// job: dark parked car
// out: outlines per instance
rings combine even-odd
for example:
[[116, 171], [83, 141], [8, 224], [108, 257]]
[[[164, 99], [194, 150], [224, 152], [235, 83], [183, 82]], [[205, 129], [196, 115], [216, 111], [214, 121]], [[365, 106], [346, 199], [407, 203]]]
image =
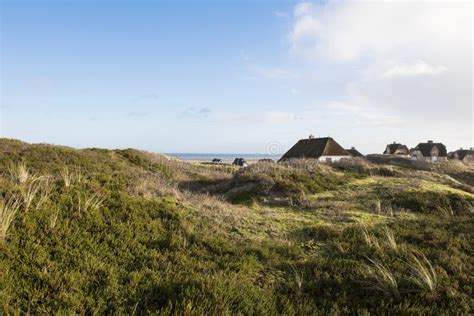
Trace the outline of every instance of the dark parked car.
[[242, 167], [247, 167], [248, 165], [248, 164], [244, 158], [235, 158], [234, 163], [233, 161], [233, 165], [241, 166]]
[[212, 163], [222, 163], [222, 159], [214, 158], [212, 161]]

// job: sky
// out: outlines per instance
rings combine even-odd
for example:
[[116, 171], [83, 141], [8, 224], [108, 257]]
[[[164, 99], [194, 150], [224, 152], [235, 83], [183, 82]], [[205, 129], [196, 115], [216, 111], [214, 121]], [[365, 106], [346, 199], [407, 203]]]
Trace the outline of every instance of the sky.
[[428, 140], [445, 143], [449, 149], [474, 147], [473, 106], [473, 2], [382, 1], [189, 1], [35, 0], [1, 0], [0, 86], [1, 90], [0, 137], [14, 138], [33, 143], [50, 143], [75, 147], [136, 148], [157, 152], [206, 153], [255, 153], [282, 154], [298, 140], [309, 136], [332, 137], [346, 148], [354, 146], [364, 153], [381, 153], [388, 142], [399, 141], [411, 147]]

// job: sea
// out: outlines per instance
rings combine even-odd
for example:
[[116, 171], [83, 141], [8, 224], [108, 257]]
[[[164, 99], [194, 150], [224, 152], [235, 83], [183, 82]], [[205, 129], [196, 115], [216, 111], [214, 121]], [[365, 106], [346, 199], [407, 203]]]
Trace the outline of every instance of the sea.
[[281, 155], [261, 154], [248, 154], [239, 153], [231, 154], [225, 153], [227, 154], [217, 153], [166, 153], [166, 155], [178, 158], [183, 160], [206, 161], [210, 162], [214, 159], [220, 159], [224, 161], [232, 161], [236, 158], [243, 158], [249, 161], [263, 159], [270, 159], [277, 160], [281, 158]]

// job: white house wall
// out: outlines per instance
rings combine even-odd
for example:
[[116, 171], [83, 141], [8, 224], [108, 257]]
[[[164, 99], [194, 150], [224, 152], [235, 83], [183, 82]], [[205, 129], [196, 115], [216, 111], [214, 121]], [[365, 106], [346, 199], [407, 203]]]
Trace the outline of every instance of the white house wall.
[[331, 159], [331, 162], [336, 162], [341, 160], [342, 159], [349, 159], [352, 157], [348, 156], [322, 156], [317, 159], [322, 162], [326, 162], [328, 160], [326, 159]]

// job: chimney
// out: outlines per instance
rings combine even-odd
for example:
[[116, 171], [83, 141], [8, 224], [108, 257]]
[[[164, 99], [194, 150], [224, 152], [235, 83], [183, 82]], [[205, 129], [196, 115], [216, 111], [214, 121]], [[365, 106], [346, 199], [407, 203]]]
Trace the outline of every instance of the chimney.
[[428, 140], [429, 145], [430, 144], [433, 144], [433, 141], [432, 140]]
[[312, 134], [310, 134], [308, 138], [310, 139], [314, 139], [316, 137]]
[[355, 147], [351, 147], [352, 150], [355, 150]]
[[396, 141], [393, 141], [393, 144], [396, 144]]

